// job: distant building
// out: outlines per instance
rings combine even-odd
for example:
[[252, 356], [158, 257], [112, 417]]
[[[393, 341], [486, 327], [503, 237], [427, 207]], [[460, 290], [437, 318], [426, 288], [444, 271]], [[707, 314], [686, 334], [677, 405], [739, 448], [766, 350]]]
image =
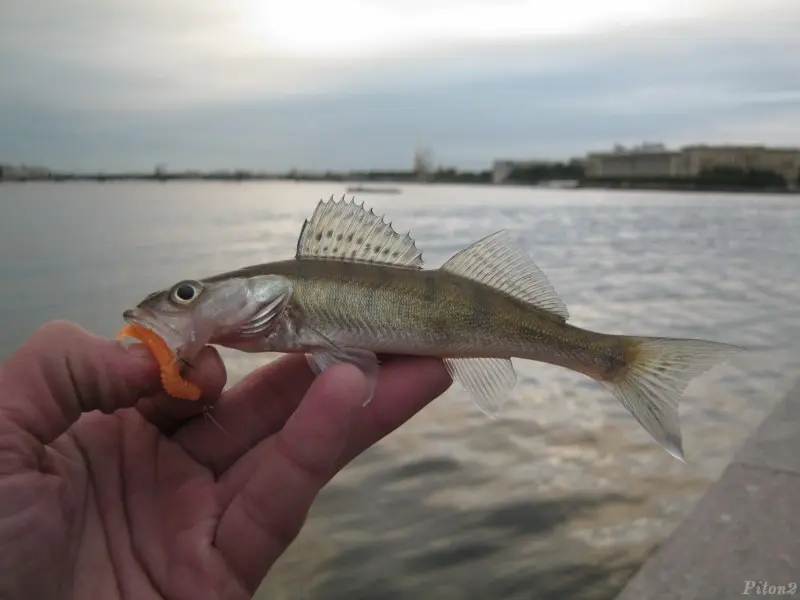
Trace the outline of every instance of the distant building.
[[764, 148], [753, 146], [740, 146], [724, 145], [720, 146], [706, 145], [690, 145], [682, 148], [682, 157], [688, 175], [696, 175], [703, 171], [718, 168], [737, 168], [742, 170], [757, 168], [760, 161], [760, 151]]
[[22, 165], [12, 165], [4, 164], [0, 166], [0, 179], [11, 180], [44, 179], [51, 177], [51, 171], [45, 167]]
[[783, 176], [787, 181], [795, 181], [800, 171], [800, 148], [791, 148], [769, 147], [761, 145], [693, 145], [682, 148], [682, 152], [688, 173], [692, 175], [698, 175], [701, 171], [717, 168], [736, 168], [745, 170], [752, 169], [771, 171]]
[[414, 154], [413, 163], [413, 171], [419, 180], [424, 181], [435, 169], [434, 161], [432, 152], [426, 148], [418, 147]]
[[772, 148], [766, 147], [761, 156], [760, 168], [776, 172], [784, 177], [789, 183], [800, 181], [800, 148], [783, 147], [785, 148], [775, 147]]
[[613, 151], [588, 153], [586, 159], [586, 176], [591, 177], [664, 177], [697, 176], [700, 172], [718, 168], [756, 169], [776, 172], [789, 182], [795, 182], [800, 171], [800, 148], [782, 148], [759, 145], [689, 145], [676, 150], [670, 150], [661, 144], [644, 144], [638, 147], [626, 148], [617, 145]]
[[585, 172], [587, 177], [660, 177], [679, 176], [685, 174], [684, 165], [679, 151], [669, 150], [662, 144], [644, 144], [629, 149], [618, 145], [611, 152], [595, 152], [587, 154], [585, 164]]

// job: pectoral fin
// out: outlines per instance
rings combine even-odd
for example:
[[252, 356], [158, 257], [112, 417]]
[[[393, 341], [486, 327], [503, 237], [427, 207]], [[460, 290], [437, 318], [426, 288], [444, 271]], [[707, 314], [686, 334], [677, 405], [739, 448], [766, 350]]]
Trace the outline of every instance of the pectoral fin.
[[352, 348], [335, 348], [321, 347], [306, 355], [309, 364], [313, 372], [319, 375], [334, 364], [349, 363], [357, 367], [366, 376], [368, 387], [368, 395], [364, 405], [368, 405], [374, 394], [379, 371], [379, 363], [376, 355], [371, 351]]

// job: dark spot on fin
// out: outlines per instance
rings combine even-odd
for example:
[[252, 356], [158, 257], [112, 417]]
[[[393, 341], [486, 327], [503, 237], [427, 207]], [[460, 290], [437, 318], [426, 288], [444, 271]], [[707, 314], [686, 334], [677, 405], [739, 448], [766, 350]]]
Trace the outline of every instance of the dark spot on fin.
[[[385, 264], [400, 267], [421, 269], [423, 265], [422, 254], [409, 234], [400, 235], [388, 224], [371, 210], [365, 210], [364, 206], [343, 200], [336, 202], [332, 196], [329, 200], [319, 202], [311, 218], [305, 221], [298, 240], [296, 250], [296, 258], [320, 258], [335, 259], [353, 262], [365, 262]], [[323, 239], [336, 239], [336, 244], [322, 244]]]

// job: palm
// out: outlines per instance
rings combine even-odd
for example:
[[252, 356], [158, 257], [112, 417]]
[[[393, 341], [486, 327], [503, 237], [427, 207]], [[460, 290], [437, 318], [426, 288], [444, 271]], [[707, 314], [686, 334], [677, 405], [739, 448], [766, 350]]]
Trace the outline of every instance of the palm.
[[[85, 415], [75, 426], [72, 433], [56, 441], [48, 455], [53, 461], [49, 469], [31, 473], [28, 488], [32, 501], [38, 496], [35, 519], [47, 525], [37, 528], [38, 544], [54, 553], [52, 564], [75, 565], [76, 569], [57, 574], [51, 583], [67, 583], [71, 575], [75, 598], [201, 598], [222, 579], [236, 581], [237, 577], [224, 557], [213, 547], [214, 535], [223, 509], [213, 473], [144, 419], [136, 409], [125, 409], [118, 415]], [[56, 588], [41, 597], [58, 597]]]
[[[200, 405], [156, 396], [126, 403], [133, 406], [114, 411], [102, 377], [118, 378], [119, 373], [102, 373], [85, 389], [78, 391], [80, 375], [69, 371], [62, 381], [41, 386], [31, 385], [32, 374], [7, 363], [0, 371], [0, 389], [7, 393], [0, 403], [0, 573], [15, 573], [14, 580], [0, 574], [0, 596], [8, 598], [131, 598], [152, 599], [248, 598], [296, 535], [318, 490], [347, 462], [402, 423], [450, 385], [440, 362], [421, 360], [395, 361], [384, 366], [374, 399], [366, 409], [359, 408], [364, 379], [346, 370], [334, 370], [315, 381], [302, 357], [288, 357], [266, 366], [218, 397], [211, 419], [200, 413]], [[72, 385], [80, 406], [71, 427], [51, 441], [47, 439], [48, 428], [36, 425], [36, 419], [53, 412], [73, 421], [62, 397], [48, 397], [37, 415], [29, 393], [60, 388]], [[198, 363], [196, 381], [215, 398], [224, 384], [224, 370], [215, 352], [207, 348]], [[92, 343], [112, 344], [92, 337]]]

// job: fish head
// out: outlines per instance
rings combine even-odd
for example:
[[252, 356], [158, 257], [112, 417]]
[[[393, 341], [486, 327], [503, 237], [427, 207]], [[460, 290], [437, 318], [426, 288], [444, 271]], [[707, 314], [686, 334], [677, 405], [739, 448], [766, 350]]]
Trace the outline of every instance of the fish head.
[[292, 285], [290, 280], [277, 274], [260, 276], [199, 280], [181, 280], [170, 287], [150, 294], [133, 308], [124, 311], [123, 318], [128, 324], [142, 326], [158, 334], [177, 357], [188, 362], [208, 343], [222, 343], [226, 340], [247, 338], [265, 334], [286, 307], [292, 295]]

